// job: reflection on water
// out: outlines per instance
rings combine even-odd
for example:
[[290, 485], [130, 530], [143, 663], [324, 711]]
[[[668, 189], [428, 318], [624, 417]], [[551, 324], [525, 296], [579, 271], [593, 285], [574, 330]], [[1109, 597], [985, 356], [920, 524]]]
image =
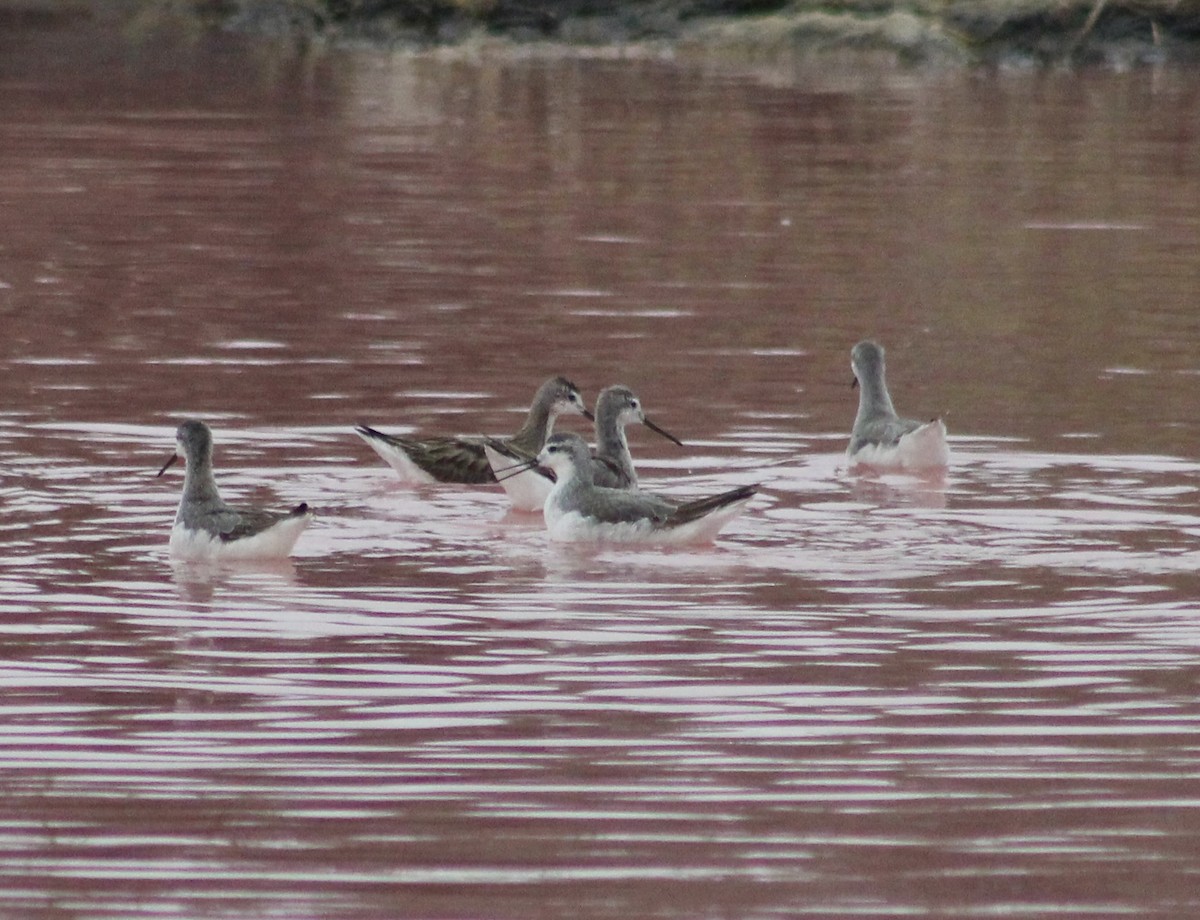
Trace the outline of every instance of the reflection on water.
[[[0, 416], [0, 799], [0, 915], [21, 916], [490, 917], [1192, 916], [1196, 908], [1198, 660], [1197, 319], [1191, 299], [1197, 238], [1193, 74], [907, 75], [772, 73], [769, 81], [647, 60], [329, 56], [280, 60], [225, 39], [119, 53], [112, 40], [65, 31], [0, 37], [0, 293], [6, 397]], [[763, 493], [710, 549], [550, 547], [535, 516], [511, 514], [499, 489], [404, 488], [351, 432], [360, 417], [394, 431], [503, 432], [515, 428], [535, 382], [562, 371], [594, 393], [620, 380], [689, 445], [683, 453], [636, 427], [629, 432], [645, 487], [683, 496], [759, 480]], [[165, 548], [182, 478], [153, 476], [188, 414], [214, 425], [218, 479], [230, 499], [276, 505], [308, 501], [319, 513], [288, 563], [232, 567], [171, 563]], [[945, 479], [848, 476], [841, 454], [854, 409], [848, 347], [868, 334], [888, 344], [893, 392], [902, 413], [947, 418], [956, 462]]]

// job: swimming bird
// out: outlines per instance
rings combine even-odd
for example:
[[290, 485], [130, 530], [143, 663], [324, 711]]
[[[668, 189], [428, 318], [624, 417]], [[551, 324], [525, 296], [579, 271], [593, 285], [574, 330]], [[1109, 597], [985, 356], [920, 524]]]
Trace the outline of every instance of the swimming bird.
[[593, 483], [598, 486], [625, 489], [637, 489], [638, 480], [629, 449], [625, 429], [627, 425], [638, 422], [682, 448], [683, 444], [677, 437], [660, 427], [646, 416], [640, 401], [630, 388], [615, 384], [602, 391], [597, 400], [594, 423], [596, 444], [592, 457]]
[[[484, 449], [484, 437], [441, 437], [419, 438], [390, 435], [360, 423], [355, 430], [406, 482], [417, 484], [440, 483], [482, 484], [496, 481]], [[578, 387], [564, 377], [558, 376], [545, 381], [537, 391], [524, 424], [514, 436], [500, 441], [524, 453], [536, 454], [552, 431], [557, 417], [565, 412], [582, 414], [591, 421], [592, 413], [585, 407]]]
[[285, 512], [275, 512], [257, 508], [232, 508], [220, 498], [213, 473], [213, 438], [210, 428], [200, 420], [186, 420], [177, 429], [177, 448], [158, 472], [159, 477], [182, 455], [186, 464], [184, 487], [168, 546], [173, 555], [185, 559], [262, 559], [286, 557], [292, 550], [300, 534], [312, 519], [313, 513], [304, 502]]
[[876, 343], [868, 340], [857, 343], [851, 351], [851, 364], [854, 375], [853, 385], [859, 386], [859, 404], [847, 452], [851, 466], [864, 465], [885, 468], [913, 470], [934, 470], [944, 468], [950, 463], [945, 424], [937, 418], [924, 422], [899, 417], [895, 411], [885, 381], [884, 348]]
[[681, 502], [644, 492], [596, 486], [591, 479], [591, 454], [585, 441], [576, 434], [558, 434], [550, 437], [535, 462], [553, 471], [557, 480], [544, 505], [544, 515], [550, 539], [562, 541], [634, 542], [679, 544], [711, 542], [722, 527], [740, 512], [757, 492], [757, 486], [745, 485], [707, 498]]
[[[602, 390], [597, 399], [594, 417], [596, 448], [591, 455], [592, 480], [597, 485], [613, 488], [637, 489], [638, 480], [626, 438], [625, 426], [638, 421], [665, 438], [682, 447], [681, 441], [649, 419], [645, 414], [640, 401], [630, 388], [622, 385], [615, 385]], [[515, 509], [526, 511], [541, 511], [554, 482], [534, 468], [510, 476], [497, 477], [508, 494]], [[485, 451], [494, 471], [513, 468], [514, 464], [535, 459], [537, 451], [523, 452], [490, 439], [485, 443]]]

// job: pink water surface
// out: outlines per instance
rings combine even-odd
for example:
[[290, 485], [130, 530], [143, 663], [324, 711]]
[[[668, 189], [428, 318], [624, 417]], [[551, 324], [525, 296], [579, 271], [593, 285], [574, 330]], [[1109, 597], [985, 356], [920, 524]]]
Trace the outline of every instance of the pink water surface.
[[[31, 25], [0, 36], [0, 708], [0, 917], [346, 918], [1193, 917], [1200, 909], [1200, 629], [1197, 625], [1200, 179], [1196, 73], [1007, 74], [861, 72], [552, 54], [279, 53], [230, 37], [136, 42], [85, 26]], [[709, 549], [565, 548], [548, 544], [537, 517], [510, 513], [499, 489], [405, 488], [351, 431], [361, 419], [395, 432], [512, 432], [539, 381], [561, 372], [591, 398], [608, 383], [626, 382], [685, 447], [630, 429], [645, 487], [683, 496], [759, 481], [762, 495]], [[181, 479], [154, 476], [188, 415], [214, 426], [219, 481], [231, 500], [315, 506], [319, 515], [288, 563], [217, 568], [171, 563], [165, 547]], [[848, 348], [865, 335], [887, 344], [893, 393], [902, 412], [947, 419], [955, 460], [945, 479], [849, 476], [841, 459], [854, 409]]]

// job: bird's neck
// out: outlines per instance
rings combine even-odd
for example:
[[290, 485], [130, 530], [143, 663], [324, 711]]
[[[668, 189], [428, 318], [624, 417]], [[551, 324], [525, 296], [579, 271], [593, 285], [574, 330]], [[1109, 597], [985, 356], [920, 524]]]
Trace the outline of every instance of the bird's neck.
[[185, 479], [183, 493], [184, 499], [195, 502], [220, 503], [221, 499], [214, 479], [211, 462], [206, 461], [188, 462], [185, 472]]
[[883, 378], [859, 382], [859, 404], [857, 416], [857, 420], [863, 421], [880, 417], [894, 417], [896, 414], [885, 383]]
[[612, 463], [616, 464], [630, 481], [636, 483], [636, 477], [628, 445], [625, 426], [618, 421], [616, 425], [608, 426], [604, 432], [597, 430], [597, 451], [599, 456]]
[[596, 426], [597, 449], [600, 455], [611, 458], [622, 458], [628, 454], [628, 444], [624, 425], [617, 420], [613, 423]]
[[559, 502], [584, 488], [585, 482], [578, 465], [573, 462], [554, 469], [555, 477], [555, 483], [551, 492]]
[[541, 448], [553, 432], [554, 425], [558, 412], [549, 405], [538, 402], [531, 407], [524, 423], [512, 440], [525, 450], [535, 453]]

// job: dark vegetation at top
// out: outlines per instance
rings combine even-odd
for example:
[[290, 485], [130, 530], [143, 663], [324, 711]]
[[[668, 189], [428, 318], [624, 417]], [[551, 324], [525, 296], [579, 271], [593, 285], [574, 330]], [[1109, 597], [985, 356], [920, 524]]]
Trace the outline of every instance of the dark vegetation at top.
[[5, 18], [50, 15], [105, 8], [144, 18], [175, 17], [228, 29], [302, 41], [315, 40], [416, 48], [460, 43], [486, 36], [519, 43], [551, 41], [586, 47], [655, 42], [681, 47], [724, 48], [751, 55], [852, 49], [881, 50], [903, 62], [957, 64], [995, 63], [1133, 66], [1140, 64], [1200, 60], [1200, 0], [136, 0], [0, 0], [0, 26]]

